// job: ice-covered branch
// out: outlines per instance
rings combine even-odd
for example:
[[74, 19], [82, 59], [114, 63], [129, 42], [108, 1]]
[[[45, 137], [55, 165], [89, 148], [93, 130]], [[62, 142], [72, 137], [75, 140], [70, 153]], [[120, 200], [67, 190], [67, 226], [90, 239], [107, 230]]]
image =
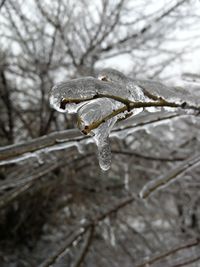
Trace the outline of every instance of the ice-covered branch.
[[[67, 149], [68, 148], [74, 146], [78, 147], [80, 143], [89, 138], [91, 139], [91, 137], [82, 136], [81, 132], [76, 129], [68, 130], [50, 133], [51, 134], [36, 138], [26, 142], [11, 145], [0, 148], [0, 165], [3, 165], [21, 161], [21, 160], [28, 159], [32, 157], [36, 157], [40, 154], [44, 152], [50, 153], [51, 151]], [[158, 112], [157, 114], [150, 114], [137, 118], [130, 118], [119, 123], [112, 131], [110, 135], [111, 138], [119, 135], [120, 134], [126, 135], [131, 132], [135, 132], [152, 124], [157, 125], [155, 124], [165, 122], [171, 120], [180, 116], [181, 115], [177, 113], [173, 113], [167, 114]]]
[[77, 113], [78, 117], [78, 125], [83, 134], [93, 136], [98, 148], [99, 161], [100, 167], [104, 170], [108, 170], [111, 163], [111, 156], [108, 137], [114, 125], [118, 120], [122, 120], [140, 113], [146, 109], [155, 112], [155, 110], [162, 109], [166, 111], [173, 109], [174, 111], [183, 110], [197, 116], [200, 112], [200, 108], [197, 96], [193, 95], [188, 91], [178, 87], [174, 88], [168, 87], [158, 82], [147, 80], [138, 80], [127, 77], [122, 73], [113, 69], [104, 69], [98, 74], [98, 79], [91, 77], [86, 77], [72, 80], [55, 85], [52, 89], [50, 95], [50, 103], [56, 110], [60, 112]]
[[168, 173], [161, 176], [156, 179], [149, 182], [144, 186], [140, 193], [140, 197], [144, 199], [145, 198], [149, 197], [151, 194], [164, 186], [168, 185], [169, 183], [173, 181], [179, 176], [190, 169], [194, 167], [198, 164], [200, 163], [200, 154], [196, 154], [198, 155], [193, 156], [186, 160], [177, 167], [168, 172]]
[[[48, 147], [48, 148], [53, 147], [59, 144], [70, 141], [74, 141], [74, 142], [83, 138], [80, 133], [79, 131], [74, 129], [75, 130], [69, 130], [50, 133], [49, 135], [45, 135], [41, 137], [33, 139], [29, 141], [23, 143], [10, 145], [9, 146], [1, 147], [0, 150], [0, 165], [3, 165], [3, 161], [14, 159], [26, 154], [27, 157], [31, 157], [31, 153], [41, 150]], [[25, 153], [29, 153], [28, 155]]]
[[[89, 125], [85, 125], [85, 128], [81, 132], [87, 135], [93, 130], [99, 127], [100, 125], [122, 113], [127, 112], [125, 111], [130, 112], [131, 110], [143, 108], [154, 107], [164, 107], [162, 108], [169, 107], [174, 108], [189, 109], [193, 110], [195, 115], [200, 112], [200, 108], [195, 106], [186, 105], [186, 103], [180, 104], [173, 102], [169, 102], [164, 100], [160, 100], [155, 102], [135, 102], [127, 100], [122, 101], [126, 104], [126, 105], [115, 110], [114, 110], [109, 114], [99, 120], [95, 121], [94, 121]], [[123, 117], [119, 119], [125, 119], [126, 119], [126, 117], [124, 114], [124, 118]], [[94, 98], [99, 98], [99, 96], [98, 96]], [[108, 96], [111, 98], [112, 98], [112, 96]], [[82, 119], [80, 118], [79, 118], [80, 120]]]

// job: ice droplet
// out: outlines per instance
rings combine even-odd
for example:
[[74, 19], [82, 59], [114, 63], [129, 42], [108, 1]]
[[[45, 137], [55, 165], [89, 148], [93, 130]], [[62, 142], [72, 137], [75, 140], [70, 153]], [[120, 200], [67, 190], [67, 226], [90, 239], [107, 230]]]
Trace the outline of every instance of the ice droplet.
[[96, 142], [98, 149], [98, 156], [99, 164], [102, 170], [106, 171], [110, 168], [111, 164], [111, 151], [109, 142], [109, 138], [106, 139], [102, 142], [100, 142], [96, 141]]

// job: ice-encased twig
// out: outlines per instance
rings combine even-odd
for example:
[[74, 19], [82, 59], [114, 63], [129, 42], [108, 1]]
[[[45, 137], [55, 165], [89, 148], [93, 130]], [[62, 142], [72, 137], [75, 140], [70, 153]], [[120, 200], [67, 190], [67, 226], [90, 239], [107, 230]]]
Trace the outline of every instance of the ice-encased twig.
[[200, 164], [200, 154], [196, 154], [198, 155], [193, 156], [186, 160], [181, 164], [177, 167], [173, 169], [166, 174], [161, 176], [156, 179], [149, 182], [143, 187], [139, 195], [143, 199], [148, 197], [159, 189], [167, 185], [173, 181], [179, 176], [190, 169], [194, 167], [198, 164]]
[[2, 147], [0, 147], [0, 166], [2, 161], [10, 160], [16, 158], [16, 159], [26, 153], [31, 153], [27, 156], [31, 156], [32, 153], [36, 152], [48, 147], [52, 147], [59, 144], [66, 142], [73, 141], [75, 141], [83, 139], [83, 137], [79, 131], [75, 129], [71, 130], [68, 130], [50, 133], [50, 134], [39, 137], [23, 143], [19, 143]]
[[152, 100], [156, 101], [162, 99], [169, 102], [175, 102], [179, 104], [186, 102], [187, 106], [191, 106], [191, 105], [195, 106], [200, 105], [199, 95], [196, 95], [189, 90], [182, 87], [167, 86], [160, 82], [152, 80], [146, 80], [130, 78], [126, 76], [122, 73], [114, 69], [110, 68], [107, 68], [100, 71], [98, 75], [98, 78], [105, 81], [117, 83], [123, 85], [123, 87], [133, 92], [137, 92], [136, 97], [140, 95], [139, 101], [145, 100], [144, 102], [152, 101]]
[[101, 99], [90, 101], [92, 102], [84, 104], [78, 111], [78, 125], [81, 131], [85, 134], [89, 134], [94, 136], [94, 140], [97, 146], [98, 152], [99, 166], [100, 164], [101, 169], [106, 170], [110, 169], [111, 161], [111, 152], [109, 140], [109, 134], [113, 126], [117, 120], [117, 116], [110, 119], [106, 120], [97, 127], [91, 127], [100, 121], [106, 116], [112, 112], [113, 110], [119, 106], [119, 103], [106, 98], [101, 98]]
[[106, 95], [117, 99], [123, 101], [124, 97], [134, 101], [134, 96], [131, 91], [124, 87], [119, 84], [111, 83], [104, 82], [92, 77], [85, 77], [68, 81], [59, 83], [52, 88], [50, 92], [50, 103], [53, 108], [60, 112], [76, 113], [79, 108], [83, 105], [85, 101], [89, 101], [95, 99], [99, 94], [102, 98], [105, 94]]

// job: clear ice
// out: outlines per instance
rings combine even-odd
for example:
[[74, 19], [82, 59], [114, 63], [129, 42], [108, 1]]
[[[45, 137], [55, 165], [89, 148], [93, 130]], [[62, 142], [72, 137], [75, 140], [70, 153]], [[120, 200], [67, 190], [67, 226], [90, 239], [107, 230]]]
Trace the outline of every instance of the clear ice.
[[[80, 108], [77, 113], [78, 117], [78, 126], [82, 132], [90, 126], [106, 117], [107, 116], [112, 113], [112, 111], [121, 105], [117, 102], [107, 98], [102, 98], [93, 100], [87, 103]], [[98, 149], [98, 154], [99, 164], [102, 170], [106, 171], [110, 168], [111, 162], [111, 152], [109, 140], [109, 134], [113, 126], [117, 120], [117, 116], [109, 119], [102, 123], [96, 128], [92, 129], [88, 134], [93, 136]]]
[[[188, 89], [188, 90], [182, 87], [172, 87], [166, 86], [161, 83], [157, 81], [149, 80], [134, 79], [127, 77], [122, 73], [116, 70], [110, 68], [106, 68], [106, 69], [101, 70], [98, 75], [98, 79], [102, 80], [107, 80], [108, 82], [112, 82], [117, 83], [123, 85], [124, 88], [126, 88], [131, 91], [132, 94], [135, 94], [135, 101], [140, 100], [138, 101], [143, 101], [147, 102], [153, 100], [148, 96], [150, 92], [150, 94], [159, 98], [161, 97], [167, 101], [171, 101], [182, 104], [181, 103], [185, 102], [189, 105], [199, 105], [200, 101], [198, 101], [199, 97], [192, 92]], [[147, 94], [144, 93], [146, 92]]]
[[[110, 96], [115, 96], [128, 99], [134, 101], [139, 100], [136, 95], [135, 90], [131, 90], [127, 87], [122, 84], [116, 83], [108, 83], [92, 77], [86, 77], [80, 78], [64, 82], [59, 83], [52, 88], [50, 92], [50, 98], [49, 98], [51, 106], [55, 109], [60, 112], [76, 113], [79, 108], [84, 105], [86, 101], [98, 96], [98, 94]], [[81, 100], [81, 103], [76, 104], [74, 103], [68, 103], [62, 106], [62, 101], [64, 100], [68, 101], [73, 100]]]

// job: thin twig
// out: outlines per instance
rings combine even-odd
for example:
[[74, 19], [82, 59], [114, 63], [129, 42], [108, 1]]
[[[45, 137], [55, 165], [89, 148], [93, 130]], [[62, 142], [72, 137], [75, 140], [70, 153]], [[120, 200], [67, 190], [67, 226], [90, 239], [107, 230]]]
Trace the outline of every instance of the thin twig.
[[75, 261], [73, 265], [71, 266], [73, 267], [77, 267], [81, 266], [81, 265], [83, 262], [89, 250], [89, 248], [91, 244], [94, 232], [95, 227], [91, 226], [87, 233], [87, 237], [86, 235], [85, 241], [80, 251], [78, 256], [77, 256]]
[[88, 134], [93, 130], [97, 128], [103, 123], [120, 114], [125, 112], [129, 112], [134, 109], [140, 108], [153, 107], [166, 107], [186, 109], [195, 111], [195, 115], [199, 114], [200, 112], [200, 107], [195, 106], [187, 104], [186, 102], [181, 103], [171, 102], [167, 101], [162, 98], [155, 98], [158, 100], [149, 102], [137, 101], [139, 102], [132, 101], [128, 99], [124, 99], [120, 97], [114, 95], [106, 94], [98, 94], [98, 93], [94, 95], [95, 96], [85, 98], [77, 99], [64, 98], [62, 99], [60, 104], [60, 108], [65, 109], [65, 105], [73, 103], [78, 104], [83, 102], [87, 102], [98, 98], [109, 98], [124, 104], [124, 106], [112, 111], [112, 112], [101, 119], [96, 121], [95, 121], [89, 125], [86, 125], [82, 132], [87, 135]]
[[181, 174], [190, 169], [200, 162], [200, 154], [196, 154], [198, 155], [193, 156], [186, 160], [181, 164], [177, 167], [168, 172], [166, 175], [163, 175], [154, 180], [151, 181], [144, 186], [140, 193], [140, 197], [144, 199], [145, 198], [149, 197], [151, 194], [167, 184], [174, 180]]
[[147, 160], [158, 161], [165, 161], [163, 162], [167, 161], [172, 162], [177, 161], [181, 161], [185, 160], [185, 157], [173, 157], [175, 158], [171, 157], [172, 158], [168, 157], [157, 157], [146, 155], [141, 154], [133, 151], [125, 150], [113, 150], [111, 151], [115, 154], [119, 154], [133, 156]]
[[[140, 264], [135, 267], [144, 267], [149, 266], [154, 263], [163, 259], [180, 251], [181, 250], [187, 249], [198, 245], [200, 243], [200, 239], [194, 239], [196, 240], [191, 240], [191, 241], [183, 245], [175, 247], [172, 249], [164, 253], [154, 257], [149, 260], [146, 261], [141, 264]], [[176, 266], [177, 267], [180, 265]], [[182, 266], [181, 264], [180, 266]], [[174, 265], [173, 267], [175, 267]]]
[[59, 248], [53, 255], [49, 257], [46, 261], [39, 265], [39, 267], [50, 267], [53, 263], [57, 262], [56, 261], [67, 249], [69, 247], [73, 244], [74, 241], [81, 237], [85, 233], [87, 229], [85, 228], [81, 228], [73, 232], [72, 233], [68, 238], [64, 245]]
[[172, 267], [181, 267], [189, 265], [192, 266], [190, 264], [194, 263], [198, 261], [200, 261], [200, 256], [195, 257], [197, 258], [188, 259], [185, 261], [181, 263], [179, 263], [175, 265], [171, 266]]

